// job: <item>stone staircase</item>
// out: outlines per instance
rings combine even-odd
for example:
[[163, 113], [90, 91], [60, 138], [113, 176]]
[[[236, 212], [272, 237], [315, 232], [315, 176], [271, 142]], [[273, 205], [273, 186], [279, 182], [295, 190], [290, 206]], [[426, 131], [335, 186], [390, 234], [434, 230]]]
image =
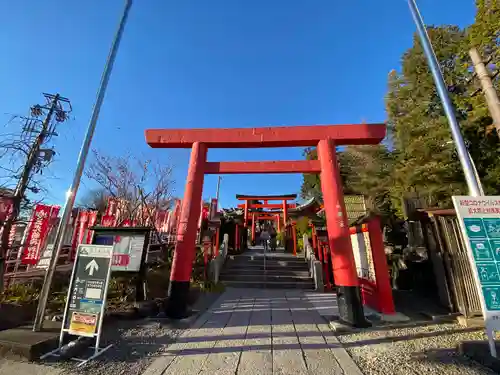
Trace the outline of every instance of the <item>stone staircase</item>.
[[315, 290], [314, 281], [310, 274], [306, 261], [300, 256], [294, 257], [293, 255], [285, 253], [279, 249], [275, 252], [267, 253], [264, 260], [264, 255], [261, 247], [255, 246], [246, 253], [239, 255], [229, 255], [220, 276], [220, 281], [228, 287], [245, 288], [293, 289]]

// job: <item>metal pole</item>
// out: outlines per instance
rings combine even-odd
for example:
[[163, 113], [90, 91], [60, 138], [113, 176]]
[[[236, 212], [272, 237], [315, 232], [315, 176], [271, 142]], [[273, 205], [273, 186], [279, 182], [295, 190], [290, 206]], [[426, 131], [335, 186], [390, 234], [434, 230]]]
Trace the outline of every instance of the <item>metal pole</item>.
[[218, 209], [219, 201], [219, 192], [220, 188], [221, 176], [218, 176], [217, 188], [216, 193], [217, 206], [216, 209]]
[[471, 156], [468, 150], [467, 153], [472, 165], [474, 174], [479, 185], [480, 191], [480, 195], [485, 195], [484, 190], [480, 181], [480, 178], [475, 164]]
[[423, 20], [416, 4], [415, 0], [408, 0], [408, 2], [421, 42], [441, 100], [443, 106], [449, 123], [452, 135], [462, 167], [470, 194], [472, 196], [480, 196], [481, 192], [480, 183], [476, 177], [473, 166], [470, 159], [461, 133], [459, 124], [456, 117], [453, 105], [449, 97], [447, 88], [434, 51]]
[[66, 200], [63, 213], [56, 234], [54, 248], [45, 277], [34, 322], [33, 331], [39, 331], [42, 327], [45, 310], [52, 281], [55, 271], [56, 265], [63, 243], [67, 227], [71, 214], [83, 171], [90, 146], [96, 126], [110, 76], [119, 46], [130, 9], [132, 4], [132, 0], [126, 0], [122, 16], [105, 65], [92, 114], [84, 141], [81, 148], [73, 181], [66, 195]]

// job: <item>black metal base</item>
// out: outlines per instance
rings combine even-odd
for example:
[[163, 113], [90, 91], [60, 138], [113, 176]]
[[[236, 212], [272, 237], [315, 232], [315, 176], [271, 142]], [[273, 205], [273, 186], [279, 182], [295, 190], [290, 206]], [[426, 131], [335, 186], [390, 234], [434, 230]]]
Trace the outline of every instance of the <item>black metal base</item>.
[[338, 286], [337, 292], [337, 296], [339, 312], [339, 320], [346, 324], [356, 328], [367, 328], [372, 325], [365, 317], [361, 297], [361, 295], [359, 287], [347, 286]]
[[168, 318], [175, 319], [183, 319], [188, 317], [192, 314], [188, 307], [188, 303], [190, 283], [189, 281], [170, 281], [168, 292], [168, 297], [166, 303], [165, 310], [165, 314]]

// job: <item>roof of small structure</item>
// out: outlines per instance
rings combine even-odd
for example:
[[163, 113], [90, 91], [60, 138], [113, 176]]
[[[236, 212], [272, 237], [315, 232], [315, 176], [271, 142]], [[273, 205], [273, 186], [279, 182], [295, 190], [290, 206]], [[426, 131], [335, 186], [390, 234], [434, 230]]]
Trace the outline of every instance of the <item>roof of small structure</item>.
[[299, 205], [295, 208], [288, 209], [288, 216], [292, 218], [307, 217], [313, 220], [324, 220], [318, 214], [322, 207], [321, 203], [314, 197]]

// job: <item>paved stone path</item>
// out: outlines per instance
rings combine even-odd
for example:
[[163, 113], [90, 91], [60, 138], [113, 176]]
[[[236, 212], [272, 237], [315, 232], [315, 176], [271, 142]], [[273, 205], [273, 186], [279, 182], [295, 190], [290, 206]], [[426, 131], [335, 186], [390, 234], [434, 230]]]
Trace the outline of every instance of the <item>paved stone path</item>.
[[341, 346], [328, 325], [317, 310], [325, 296], [317, 293], [318, 302], [313, 293], [296, 290], [228, 289], [207, 312], [200, 316], [193, 326], [183, 334], [167, 349], [165, 354], [155, 360], [142, 375], [172, 375], [209, 374], [213, 375], [246, 374], [259, 375], [275, 374], [292, 375], [313, 374], [317, 375], [336, 374], [363, 375], [351, 358]]

